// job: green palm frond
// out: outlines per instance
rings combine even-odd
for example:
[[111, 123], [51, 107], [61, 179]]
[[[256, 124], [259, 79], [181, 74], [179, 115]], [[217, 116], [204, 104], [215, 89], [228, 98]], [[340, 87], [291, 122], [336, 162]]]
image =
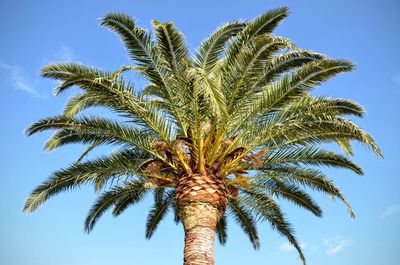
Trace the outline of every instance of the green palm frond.
[[26, 131], [29, 136], [47, 130], [60, 130], [46, 145], [46, 150], [52, 150], [66, 143], [76, 142], [91, 143], [95, 141], [101, 141], [126, 145], [131, 145], [153, 153], [151, 143], [154, 139], [151, 134], [134, 128], [105, 118], [93, 117], [69, 118], [71, 117], [58, 116], [58, 117], [43, 119], [28, 127]]
[[267, 103], [263, 104], [267, 107], [262, 112], [265, 113], [284, 106], [290, 102], [294, 97], [303, 96], [308, 89], [316, 87], [316, 86], [340, 73], [351, 71], [354, 67], [350, 62], [343, 60], [338, 60], [322, 59], [320, 60], [312, 61], [304, 65], [293, 73], [291, 77], [287, 77], [282, 79], [283, 82], [278, 83], [277, 88], [273, 89], [267, 94], [270, 99]]
[[272, 179], [261, 181], [255, 182], [254, 189], [260, 192], [266, 192], [278, 198], [283, 198], [311, 212], [318, 217], [322, 217], [322, 211], [318, 204], [306, 193], [300, 189], [297, 185], [293, 184], [286, 183], [282, 181], [277, 179], [271, 178]]
[[183, 118], [185, 116], [181, 107], [178, 103], [180, 102], [179, 98], [175, 95], [171, 89], [171, 82], [175, 80], [170, 75], [169, 71], [163, 68], [160, 56], [154, 44], [151, 40], [151, 36], [144, 30], [136, 27], [135, 22], [127, 16], [119, 13], [108, 13], [102, 20], [101, 25], [109, 28], [119, 34], [122, 38], [127, 49], [133, 60], [140, 64], [139, 65], [138, 72], [143, 75], [158, 88], [160, 95], [164, 95], [164, 97], [171, 106], [170, 108], [180, 127], [186, 134], [186, 127]]
[[301, 260], [306, 264], [304, 255], [298, 242], [290, 225], [281, 211], [280, 208], [276, 202], [270, 198], [254, 191], [242, 190], [246, 195], [242, 196], [240, 202], [246, 205], [252, 209], [259, 219], [267, 222], [283, 236], [286, 237], [290, 244], [294, 246], [298, 253]]
[[312, 96], [299, 99], [294, 102], [286, 108], [281, 110], [281, 115], [289, 119], [297, 116], [301, 118], [300, 116], [310, 116], [314, 117], [332, 116], [353, 115], [359, 117], [363, 117], [365, 112], [364, 108], [355, 102], [348, 100], [339, 98], [317, 97], [310, 97]]
[[74, 96], [69, 100], [64, 108], [63, 112], [63, 116], [72, 117], [76, 116], [79, 113], [88, 108], [98, 106], [98, 104], [101, 100], [99, 95], [96, 95], [84, 93], [82, 94], [78, 94]]
[[189, 76], [193, 81], [193, 93], [196, 93], [198, 99], [195, 107], [197, 111], [199, 118], [203, 120], [208, 119], [213, 119], [221, 117], [226, 115], [226, 99], [224, 94], [219, 87], [220, 80], [218, 78], [208, 75], [200, 69], [195, 68], [189, 72]]
[[371, 136], [352, 122], [344, 118], [338, 117], [326, 117], [326, 119], [299, 120], [299, 122], [294, 122], [287, 126], [287, 129], [291, 128], [291, 132], [284, 130], [278, 130], [270, 136], [267, 136], [266, 140], [278, 142], [285, 138], [281, 145], [275, 147], [281, 148], [295, 144], [311, 144], [327, 142], [335, 142], [338, 138], [341, 142], [342, 139], [355, 140], [372, 149], [378, 157], [382, 157], [382, 153], [376, 143]]
[[271, 84], [260, 93], [243, 99], [232, 114], [231, 118], [228, 122], [228, 128], [234, 133], [243, 128], [243, 126], [245, 131], [241, 134], [245, 136], [246, 132], [252, 130], [252, 125], [262, 118], [264, 114], [279, 108], [284, 108], [292, 98], [297, 98], [305, 96], [307, 92], [301, 89], [292, 89], [290, 86], [290, 82], [288, 77], [284, 77], [278, 82]]
[[337, 140], [343, 142], [343, 139], [351, 140], [355, 140], [370, 148], [376, 153], [378, 157], [382, 157], [382, 154], [376, 143], [370, 135], [349, 120], [341, 117], [333, 116], [320, 117], [316, 118], [305, 115], [302, 118], [288, 119], [280, 121], [256, 124], [252, 130], [247, 129], [236, 142], [236, 146], [232, 146], [233, 148], [239, 145], [248, 145], [252, 146], [251, 150], [262, 145], [271, 150], [281, 149], [285, 147], [299, 144], [304, 145], [313, 145], [323, 143], [333, 143]]
[[117, 196], [120, 197], [116, 200], [115, 201], [113, 205], [112, 214], [115, 218], [116, 217], [122, 214], [127, 208], [131, 206], [137, 202], [137, 194], [134, 192], [129, 192], [125, 193], [121, 193]]
[[237, 113], [232, 116], [231, 122], [241, 121], [235, 128], [239, 129], [248, 119], [257, 115], [258, 119], [252, 119], [256, 122], [262, 117], [269, 112], [282, 109], [291, 103], [295, 99], [301, 98], [305, 97], [310, 89], [340, 73], [350, 71], [353, 69], [353, 65], [347, 61], [341, 60], [333, 60], [323, 59], [306, 63], [290, 77], [286, 75], [278, 81], [266, 86], [260, 93], [244, 99], [236, 110]]
[[305, 147], [283, 148], [275, 152], [272, 152], [265, 158], [265, 162], [264, 166], [272, 165], [287, 164], [299, 165], [301, 164], [306, 165], [310, 165], [327, 166], [344, 168], [349, 169], [353, 171], [358, 174], [362, 175], [363, 173], [362, 169], [358, 165], [351, 161], [347, 158], [341, 155], [319, 148], [314, 147]]
[[324, 58], [324, 56], [316, 52], [299, 49], [294, 49], [294, 50], [275, 57], [268, 61], [266, 66], [265, 71], [260, 79], [255, 82], [252, 87], [252, 91], [259, 91], [263, 86], [267, 85], [271, 82], [276, 81], [276, 78], [280, 76], [280, 75], [299, 68], [308, 63], [314, 61], [319, 60]]
[[98, 198], [90, 210], [88, 215], [85, 221], [85, 231], [89, 233], [97, 222], [100, 217], [109, 209], [125, 196], [131, 196], [131, 204], [134, 202], [139, 202], [143, 198], [146, 193], [147, 189], [145, 189], [142, 182], [138, 181], [131, 181], [115, 187], [108, 191], [103, 192]]
[[330, 79], [338, 74], [353, 71], [355, 66], [350, 61], [337, 59], [338, 60], [328, 59], [323, 59], [315, 61], [309, 62], [298, 70], [294, 72], [291, 78], [291, 86], [294, 88], [299, 88], [303, 87], [312, 88]]
[[216, 229], [216, 232], [218, 240], [221, 245], [225, 245], [227, 241], [228, 237], [227, 230], [227, 217], [225, 214], [218, 222]]
[[139, 176], [146, 175], [138, 170], [139, 165], [149, 157], [148, 154], [138, 150], [128, 149], [117, 152], [112, 155], [81, 163], [75, 163], [64, 169], [54, 172], [49, 179], [33, 190], [31, 194], [25, 202], [24, 211], [28, 213], [31, 213], [47, 200], [51, 197], [65, 191], [90, 183], [92, 183], [97, 191], [101, 190], [108, 181], [120, 179], [121, 176], [131, 175], [132, 176]]
[[164, 218], [168, 212], [168, 210], [173, 202], [173, 201], [175, 194], [175, 190], [171, 190], [166, 192], [166, 194], [161, 194], [160, 198], [156, 198], [154, 204], [149, 213], [147, 218], [146, 227], [146, 233], [145, 235], [147, 239], [150, 239], [154, 233], [157, 228], [159, 224]]
[[249, 23], [248, 23], [246, 27], [243, 31], [242, 35], [248, 38], [263, 34], [268, 34], [272, 33], [275, 28], [289, 15], [289, 9], [286, 7], [282, 7], [280, 8], [272, 9], [264, 13]]
[[266, 174], [256, 175], [250, 178], [252, 182], [259, 183], [264, 183], [264, 181], [269, 181], [270, 179], [274, 179], [281, 180], [288, 183], [297, 185], [327, 194], [333, 199], [336, 197], [340, 199], [345, 205], [351, 217], [354, 218], [355, 216], [353, 211], [351, 207], [338, 187], [333, 184], [332, 180], [328, 179], [321, 171], [315, 169], [307, 168], [303, 168], [298, 166], [280, 165], [275, 165], [273, 166], [269, 166], [265, 168], [259, 169]]
[[[93, 67], [87, 66], [77, 63], [63, 63], [57, 64], [48, 65], [41, 69], [41, 73], [42, 77], [44, 77], [60, 81], [65, 81], [78, 76], [91, 78], [101, 76], [105, 76], [106, 74], [105, 72]], [[53, 92], [57, 95], [62, 92], [71, 86], [61, 85]]]
[[352, 156], [354, 155], [351, 141], [348, 139], [343, 138], [340, 138], [336, 139], [336, 142], [344, 153], [348, 155]]
[[117, 33], [122, 39], [127, 49], [129, 54], [134, 61], [144, 68], [149, 68], [147, 73], [150, 73], [156, 80], [161, 78], [157, 72], [157, 60], [152, 50], [153, 46], [153, 42], [151, 40], [151, 35], [143, 29], [137, 27], [134, 21], [128, 16], [124, 14], [120, 13], [109, 13], [100, 19], [102, 21], [100, 26], [104, 26]]
[[225, 88], [228, 100], [227, 112], [230, 112], [232, 107], [245, 95], [248, 90], [247, 88], [248, 84], [252, 84], [254, 81], [259, 79], [262, 74], [265, 67], [265, 62], [269, 60], [274, 54], [284, 49], [288, 49], [293, 48], [293, 44], [288, 39], [280, 37], [272, 37], [268, 35], [263, 35], [255, 37], [247, 46], [246, 45], [238, 55], [236, 59], [223, 66], [223, 70], [226, 77], [223, 81], [223, 85], [228, 87]]
[[271, 34], [276, 27], [287, 17], [289, 12], [287, 7], [282, 7], [284, 8], [279, 8], [270, 10], [253, 20], [247, 23], [245, 27], [238, 36], [238, 37], [233, 40], [227, 48], [227, 59], [235, 58], [242, 48], [247, 42], [252, 40], [256, 36], [264, 34]]
[[124, 117], [128, 117], [137, 123], [148, 128], [161, 136], [164, 140], [168, 140], [174, 135], [170, 128], [174, 127], [171, 123], [177, 122], [171, 119], [167, 121], [163, 113], [154, 108], [143, 99], [141, 95], [136, 94], [133, 86], [122, 79], [115, 79], [115, 73], [106, 73], [97, 69], [70, 64], [48, 65], [43, 71], [43, 75], [47, 77], [57, 76], [59, 71], [68, 72], [69, 74], [62, 84], [56, 89], [57, 93], [61, 92], [72, 86], [77, 86], [83, 89], [86, 93], [76, 96], [69, 100], [63, 114], [69, 116], [74, 116], [87, 108], [99, 106], [104, 107], [119, 113]]
[[94, 149], [102, 145], [104, 143], [101, 141], [97, 141], [93, 142], [90, 146], [88, 146], [78, 159], [76, 162], [79, 163]]
[[197, 51], [195, 65], [203, 70], [206, 75], [212, 71], [218, 63], [221, 55], [222, 54], [227, 43], [230, 39], [234, 37], [243, 29], [246, 24], [245, 22], [235, 21], [221, 26], [216, 30], [206, 39], [201, 43]]
[[169, 70], [173, 72], [177, 77], [184, 77], [184, 73], [191, 63], [189, 57], [189, 53], [185, 44], [183, 36], [180, 32], [175, 29], [172, 22], [165, 23], [161, 23], [153, 19], [152, 23], [155, 28], [155, 32], [157, 37], [157, 47], [160, 51], [161, 57], [167, 65]]
[[256, 226], [256, 222], [255, 221], [252, 213], [247, 209], [240, 204], [237, 200], [237, 198], [231, 198], [229, 201], [229, 210], [230, 216], [231, 214], [242, 229], [248, 236], [250, 241], [255, 249], [259, 249], [260, 245], [259, 238]]

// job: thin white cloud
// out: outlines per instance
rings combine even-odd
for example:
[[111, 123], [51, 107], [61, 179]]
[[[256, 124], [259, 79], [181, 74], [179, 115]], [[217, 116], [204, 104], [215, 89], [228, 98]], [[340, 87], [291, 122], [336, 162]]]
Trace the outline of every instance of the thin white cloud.
[[[51, 51], [47, 56], [43, 58], [42, 63], [45, 65], [55, 64], [62, 63], [68, 63], [73, 62], [78, 63], [77, 61], [77, 57], [75, 51], [70, 47], [66, 45], [64, 45], [55, 50]], [[57, 86], [59, 86], [62, 82], [63, 81], [57, 80], [50, 80]]]
[[21, 67], [17, 65], [11, 65], [4, 63], [0, 62], [0, 69], [7, 73], [9, 83], [14, 89], [26, 92], [33, 96], [38, 97], [42, 97], [35, 88], [34, 86], [29, 78], [29, 76], [25, 70]]
[[394, 204], [396, 205], [392, 205], [387, 208], [381, 215], [381, 219], [383, 219], [389, 217], [393, 215], [398, 214], [400, 213], [400, 204]]
[[51, 64], [61, 63], [76, 62], [77, 60], [77, 56], [74, 50], [70, 47], [66, 45], [64, 45], [56, 49], [53, 50], [42, 59], [42, 64], [46, 65]]
[[329, 239], [324, 240], [323, 242], [327, 249], [326, 250], [326, 254], [329, 255], [334, 255], [342, 251], [353, 243], [353, 241], [349, 239], [342, 239], [340, 236], [336, 236]]
[[[284, 243], [279, 246], [279, 249], [283, 251], [288, 252], [295, 250], [294, 246], [288, 242]], [[301, 249], [303, 249], [307, 247], [307, 245], [306, 244], [301, 242], [300, 245], [299, 243]]]
[[[47, 97], [41, 93], [37, 90], [35, 84], [39, 83], [38, 77], [36, 72], [35, 77], [31, 79], [31, 76], [24, 68], [19, 65], [13, 65], [0, 61], [0, 75], [3, 71], [9, 84], [13, 89], [26, 92], [32, 96], [43, 99]], [[56, 63], [69, 62], [76, 60], [76, 56], [74, 50], [68, 46], [64, 45], [57, 50], [51, 54], [49, 58], [44, 58], [43, 63], [46, 64]]]
[[392, 82], [393, 82], [395, 86], [392, 87], [392, 88], [395, 92], [400, 93], [400, 73], [396, 74], [395, 73], [392, 77]]
[[397, 74], [392, 77], [392, 81], [398, 86], [400, 86], [400, 74]]
[[55, 61], [64, 62], [70, 62], [75, 60], [76, 58], [75, 51], [74, 53], [73, 49], [67, 46], [61, 46], [54, 54], [53, 58]]

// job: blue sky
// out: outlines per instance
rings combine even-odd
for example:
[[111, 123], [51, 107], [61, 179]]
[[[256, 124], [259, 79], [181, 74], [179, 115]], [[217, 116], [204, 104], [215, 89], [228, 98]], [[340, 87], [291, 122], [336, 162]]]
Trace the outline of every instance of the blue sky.
[[[356, 144], [354, 160], [364, 168], [365, 176], [358, 176], [348, 171], [324, 169], [342, 189], [355, 210], [357, 218], [353, 220], [348, 216], [343, 205], [320, 195], [315, 195], [325, 211], [322, 220], [285, 203], [284, 208], [292, 222], [310, 265], [355, 265], [397, 265], [400, 258], [400, 219], [399, 138], [400, 60], [399, 45], [400, 5], [396, 0], [346, 1], [342, 0], [330, 1], [180, 1], [176, 0], [152, 1], [107, 1], [103, 0], [69, 1], [39, 1], [1, 0], [0, 5], [0, 24], [2, 29], [0, 45], [1, 154], [0, 181], [0, 264], [15, 265], [42, 265], [181, 264], [183, 247], [183, 232], [181, 226], [175, 226], [169, 217], [161, 225], [151, 241], [144, 239], [144, 227], [149, 203], [145, 202], [115, 219], [106, 214], [90, 235], [83, 234], [83, 220], [95, 196], [92, 189], [86, 188], [66, 193], [52, 199], [31, 216], [22, 214], [22, 205], [29, 192], [53, 171], [74, 161], [83, 149], [83, 146], [71, 146], [46, 154], [42, 148], [50, 133], [28, 138], [22, 133], [28, 125], [41, 118], [58, 114], [71, 94], [56, 98], [52, 94], [55, 83], [38, 77], [39, 69], [46, 64], [65, 61], [76, 61], [112, 70], [130, 63], [119, 40], [115, 35], [98, 26], [98, 18], [110, 11], [122, 11], [136, 18], [140, 26], [150, 27], [150, 20], [171, 21], [185, 34], [187, 42], [193, 50], [199, 42], [223, 22], [239, 19], [250, 19], [271, 8], [289, 5], [292, 15], [277, 29], [276, 34], [289, 37], [300, 47], [314, 50], [331, 56], [350, 59], [357, 64], [357, 70], [324, 84], [316, 93], [329, 96], [349, 98], [362, 104], [367, 110], [366, 117], [355, 121], [373, 135], [382, 149], [385, 159], [380, 161], [373, 153]], [[245, 236], [230, 219], [228, 244], [224, 247], [216, 247], [216, 264], [264, 264], [287, 265], [300, 264], [295, 251], [287, 245], [286, 241], [264, 224], [259, 226], [262, 240], [260, 251], [254, 251]]]

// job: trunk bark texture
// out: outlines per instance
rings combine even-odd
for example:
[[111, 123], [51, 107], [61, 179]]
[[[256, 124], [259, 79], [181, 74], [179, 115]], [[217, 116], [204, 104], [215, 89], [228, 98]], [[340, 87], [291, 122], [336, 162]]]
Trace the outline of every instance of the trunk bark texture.
[[228, 192], [225, 180], [220, 179], [212, 175], [193, 174], [180, 178], [177, 185], [175, 202], [178, 209], [178, 214], [184, 227], [185, 232], [184, 265], [214, 265], [214, 234], [218, 222], [225, 211], [227, 204], [227, 196]]
[[214, 256], [214, 235], [216, 226], [220, 216], [219, 210], [212, 205], [207, 203], [192, 203], [183, 207], [182, 212], [183, 219], [182, 222], [184, 226], [185, 232], [184, 262], [184, 265], [215, 265]]

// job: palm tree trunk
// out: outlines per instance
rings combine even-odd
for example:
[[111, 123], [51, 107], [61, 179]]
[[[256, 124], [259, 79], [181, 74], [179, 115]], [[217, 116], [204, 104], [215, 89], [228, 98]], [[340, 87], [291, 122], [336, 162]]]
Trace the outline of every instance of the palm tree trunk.
[[220, 216], [220, 211], [213, 205], [209, 203], [197, 202], [185, 205], [181, 209], [181, 219], [184, 227], [185, 233], [184, 261], [184, 265], [214, 265], [214, 235], [216, 226]]
[[227, 201], [227, 186], [225, 180], [212, 175], [193, 174], [186, 176], [182, 176], [179, 180], [176, 190], [176, 196], [175, 201], [178, 211], [179, 217], [184, 227], [185, 232], [184, 265], [214, 265], [214, 235], [217, 224], [226, 209]]

